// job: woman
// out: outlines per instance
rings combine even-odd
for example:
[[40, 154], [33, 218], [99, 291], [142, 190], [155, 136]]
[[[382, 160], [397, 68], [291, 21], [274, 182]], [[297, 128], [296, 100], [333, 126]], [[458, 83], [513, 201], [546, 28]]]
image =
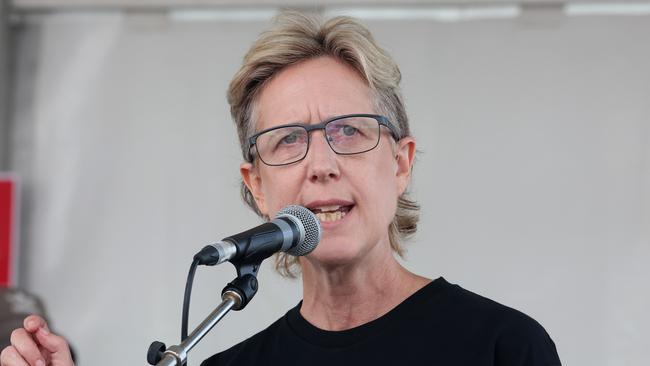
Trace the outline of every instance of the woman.
[[[203, 366], [268, 364], [301, 365], [403, 364], [410, 362], [438, 365], [560, 365], [553, 342], [542, 327], [528, 316], [439, 279], [431, 280], [407, 271], [395, 258], [394, 253], [401, 254], [400, 239], [416, 230], [418, 206], [405, 196], [415, 156], [415, 139], [411, 136], [399, 89], [400, 73], [392, 58], [376, 45], [366, 28], [350, 18], [335, 18], [323, 24], [310, 16], [289, 12], [281, 15], [272, 29], [260, 36], [244, 59], [244, 64], [230, 85], [228, 96], [245, 160], [241, 167], [244, 200], [262, 217], [272, 217], [287, 204], [300, 204], [314, 211], [322, 222], [323, 238], [314, 252], [298, 260], [281, 254], [277, 259], [278, 270], [287, 275], [303, 274], [303, 301], [265, 330], [234, 347], [205, 360]], [[13, 346], [2, 351], [2, 365], [72, 365], [64, 340], [49, 333], [42, 319], [30, 316], [12, 339]]]

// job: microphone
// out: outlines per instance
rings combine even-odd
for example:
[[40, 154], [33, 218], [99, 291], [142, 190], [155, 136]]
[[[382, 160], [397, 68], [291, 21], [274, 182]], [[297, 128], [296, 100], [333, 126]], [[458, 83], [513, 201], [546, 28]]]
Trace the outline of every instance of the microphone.
[[201, 265], [213, 266], [228, 261], [236, 263], [253, 263], [261, 261], [279, 251], [283, 251], [295, 256], [306, 255], [315, 249], [321, 239], [321, 229], [319, 220], [309, 209], [296, 205], [291, 205], [282, 209], [273, 220], [238, 234], [224, 238], [219, 242], [206, 246], [193, 257]]

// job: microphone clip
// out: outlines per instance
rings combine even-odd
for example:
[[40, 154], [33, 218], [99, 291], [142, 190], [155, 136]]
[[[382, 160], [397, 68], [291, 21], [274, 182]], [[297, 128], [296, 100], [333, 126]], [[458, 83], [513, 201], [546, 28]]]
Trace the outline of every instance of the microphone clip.
[[249, 302], [250, 302], [257, 292], [258, 286], [257, 274], [261, 264], [261, 260], [254, 262], [237, 261], [233, 263], [237, 271], [237, 277], [232, 281], [226, 285], [222, 291], [222, 296], [228, 293], [235, 294], [240, 300], [237, 305], [233, 310], [240, 310], [246, 307]]

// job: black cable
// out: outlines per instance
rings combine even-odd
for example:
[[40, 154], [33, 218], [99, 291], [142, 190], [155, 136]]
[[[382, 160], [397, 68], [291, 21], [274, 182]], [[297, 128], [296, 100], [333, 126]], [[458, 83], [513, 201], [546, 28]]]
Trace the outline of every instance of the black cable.
[[198, 260], [194, 259], [190, 267], [187, 279], [186, 284], [183, 303], [182, 314], [181, 337], [181, 341], [184, 341], [188, 336], [188, 324], [190, 301], [193, 281], [196, 269], [198, 265]]

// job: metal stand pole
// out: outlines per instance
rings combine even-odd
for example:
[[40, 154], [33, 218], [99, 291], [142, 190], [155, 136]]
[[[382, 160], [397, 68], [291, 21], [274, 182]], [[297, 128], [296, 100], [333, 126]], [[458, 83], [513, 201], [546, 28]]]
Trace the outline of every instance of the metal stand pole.
[[178, 345], [170, 346], [163, 354], [162, 360], [155, 365], [159, 366], [179, 366], [184, 365], [187, 359], [187, 354], [214, 326], [232, 309], [237, 309], [241, 306], [242, 300], [239, 294], [233, 291], [227, 291], [222, 294], [222, 303], [200, 324], [196, 328], [187, 338]]
[[222, 290], [222, 302], [185, 340], [181, 340], [181, 343], [167, 348], [164, 343], [156, 341], [150, 345], [147, 355], [147, 360], [150, 365], [161, 366], [185, 366], [187, 359], [187, 353], [231, 310], [243, 310], [258, 291], [258, 282], [256, 276], [261, 264], [261, 260], [248, 263], [233, 263], [236, 267], [238, 276]]

